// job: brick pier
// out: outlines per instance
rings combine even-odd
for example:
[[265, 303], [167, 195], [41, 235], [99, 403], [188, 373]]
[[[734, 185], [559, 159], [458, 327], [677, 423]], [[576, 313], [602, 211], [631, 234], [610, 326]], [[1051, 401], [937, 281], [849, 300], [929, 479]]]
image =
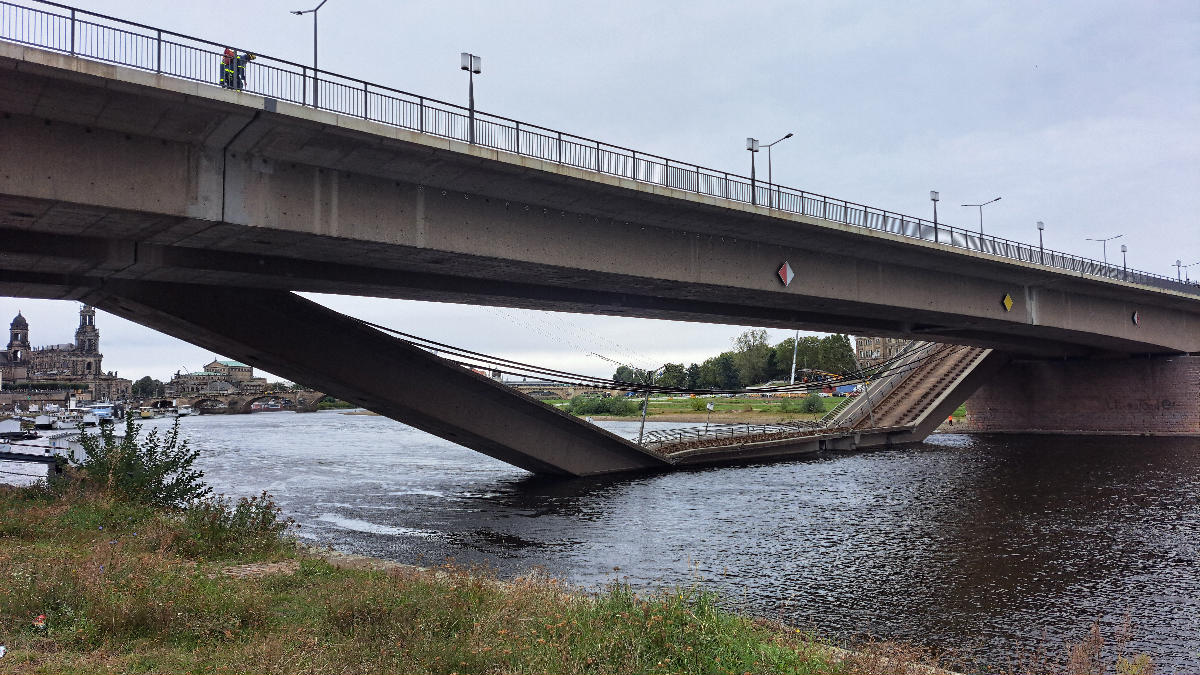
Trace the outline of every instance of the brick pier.
[[966, 429], [983, 432], [1029, 432], [1170, 435], [1200, 435], [1200, 356], [1160, 356], [1113, 360], [1014, 360], [982, 386], [966, 403]]

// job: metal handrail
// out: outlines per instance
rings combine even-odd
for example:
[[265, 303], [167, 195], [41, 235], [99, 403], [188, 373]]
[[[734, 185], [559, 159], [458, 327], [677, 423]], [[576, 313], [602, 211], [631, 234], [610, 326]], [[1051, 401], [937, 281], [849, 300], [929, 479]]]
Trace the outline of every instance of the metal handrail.
[[[736, 202], [755, 204], [768, 211], [780, 211], [884, 232], [1090, 276], [1137, 283], [1200, 295], [1200, 285], [1026, 244], [789, 187], [762, 183], [742, 176], [474, 110], [473, 128], [468, 108], [258, 53], [249, 69], [245, 92], [298, 104], [315, 107], [392, 126], [463, 141], [537, 159]], [[226, 45], [45, 0], [32, 0], [59, 11], [46, 11], [0, 0], [0, 39], [188, 80], [220, 84], [220, 59]]]
[[919, 341], [910, 341], [901, 352], [901, 357], [889, 366], [887, 374], [866, 385], [861, 393], [844, 409], [833, 417], [825, 416], [819, 421], [826, 426], [852, 426], [869, 413], [874, 406], [879, 404], [898, 386], [912, 374], [913, 370], [907, 367], [915, 361], [925, 357], [930, 350], [939, 347], [938, 343]]

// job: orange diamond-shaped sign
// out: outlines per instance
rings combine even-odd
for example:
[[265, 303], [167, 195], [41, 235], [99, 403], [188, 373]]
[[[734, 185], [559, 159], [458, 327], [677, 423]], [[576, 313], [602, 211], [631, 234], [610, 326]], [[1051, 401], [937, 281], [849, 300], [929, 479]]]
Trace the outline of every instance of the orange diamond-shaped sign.
[[1011, 310], [1014, 304], [1014, 302], [1010, 294], [1006, 294], [1002, 300], [1002, 304], [1006, 312]]

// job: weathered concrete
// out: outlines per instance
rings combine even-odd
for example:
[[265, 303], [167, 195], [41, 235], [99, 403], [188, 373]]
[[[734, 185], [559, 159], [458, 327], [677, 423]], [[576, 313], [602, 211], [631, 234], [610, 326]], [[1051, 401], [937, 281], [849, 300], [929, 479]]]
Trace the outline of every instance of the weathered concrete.
[[[787, 214], [495, 151], [369, 122], [124, 68], [0, 42], [0, 237], [9, 243], [0, 259], [0, 293], [39, 297], [79, 297], [113, 279], [385, 296], [728, 323], [909, 336], [1044, 355], [1200, 352], [1200, 300], [1183, 293], [1094, 278], [799, 215]], [[790, 288], [780, 285], [774, 271], [787, 259], [798, 274]], [[1000, 305], [1006, 293], [1015, 301], [1011, 312]]]
[[1200, 356], [1165, 357], [1107, 360], [1014, 360], [991, 376], [967, 402], [967, 429], [988, 432], [1042, 432], [1072, 434], [1200, 435]]
[[[115, 281], [88, 296], [89, 302], [105, 310], [293, 380], [318, 386], [324, 391], [453, 442], [536, 473], [581, 476], [625, 471], [667, 469], [668, 462], [631, 442], [511, 390], [501, 384], [368, 327], [362, 323], [288, 292]], [[337, 353], [360, 355], [354, 358], [330, 358], [330, 345], [338, 345]], [[336, 457], [337, 448], [328, 449]]]

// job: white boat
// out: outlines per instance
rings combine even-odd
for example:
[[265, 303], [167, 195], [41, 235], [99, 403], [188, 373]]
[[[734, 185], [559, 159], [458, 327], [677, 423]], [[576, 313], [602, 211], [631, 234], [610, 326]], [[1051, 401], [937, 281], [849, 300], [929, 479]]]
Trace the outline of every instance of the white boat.
[[88, 426], [87, 416], [90, 415], [95, 417], [97, 424], [114, 423], [115, 413], [113, 404], [109, 403], [101, 403], [99, 404], [92, 404], [84, 408], [85, 412], [85, 426]]
[[181, 417], [186, 416], [192, 415], [195, 411], [191, 406], [187, 405], [177, 407], [177, 416]]

